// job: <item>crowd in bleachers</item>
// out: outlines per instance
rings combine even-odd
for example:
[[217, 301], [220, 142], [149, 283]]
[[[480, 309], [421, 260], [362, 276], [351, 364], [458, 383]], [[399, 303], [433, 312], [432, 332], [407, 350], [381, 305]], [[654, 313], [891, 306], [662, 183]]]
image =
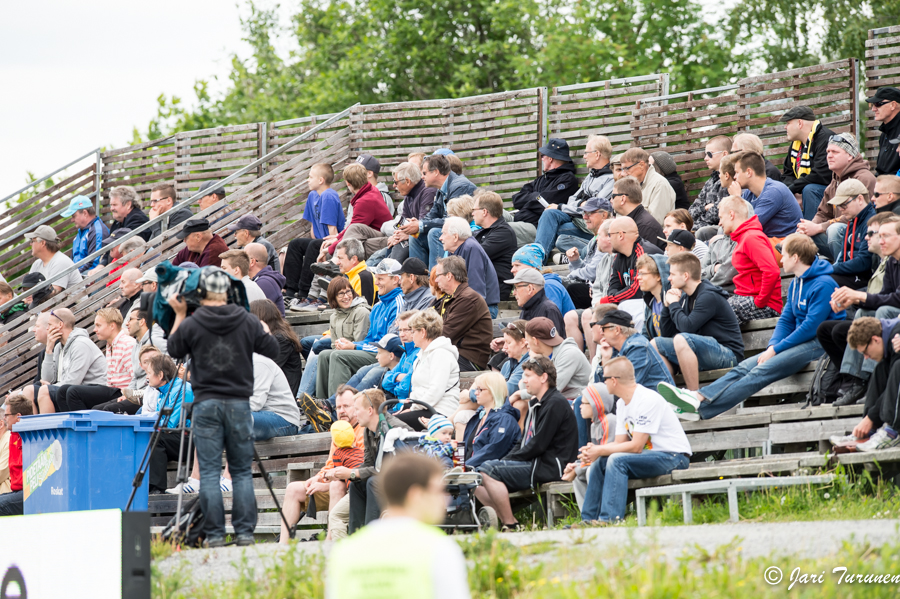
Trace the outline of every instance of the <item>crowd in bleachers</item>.
[[[868, 101], [884, 125], [874, 172], [852, 133], [833, 133], [805, 106], [792, 107], [781, 118], [789, 143], [781, 169], [765, 158], [762, 141], [752, 133], [711, 137], [703, 152], [710, 176], [691, 202], [671, 154], [634, 147], [616, 156], [607, 137], [590, 135], [582, 157], [588, 174], [581, 180], [567, 141], [555, 138], [539, 149], [543, 173], [512, 196], [513, 211], [505, 209], [500, 195], [465, 178], [465, 164], [449, 149], [413, 155], [390, 171], [396, 196], [389, 194], [378, 159], [364, 153], [340, 173], [351, 197], [346, 213], [335, 190], [332, 164], [312, 166], [303, 218], [311, 224], [311, 233], [278, 249], [262, 235], [263, 223], [254, 214], [243, 214], [226, 227], [179, 209], [171, 183], [152, 187], [148, 218], [133, 187], [110, 190], [111, 225], [101, 222], [88, 198], [75, 197], [67, 213], [78, 229], [70, 259], [46, 224], [27, 234], [35, 260], [21, 287], [23, 291], [52, 278], [52, 286], [7, 308], [0, 323], [22, 317], [35, 302], [49, 307], [33, 320], [34, 339], [42, 348], [33, 382], [8, 394], [0, 473], [0, 513], [21, 513], [21, 440], [7, 428], [21, 415], [92, 409], [152, 415], [173, 407], [164, 428], [177, 429], [183, 404], [192, 403], [197, 455], [192, 477], [180, 487], [207, 502], [211, 545], [224, 537], [221, 490], [234, 492], [233, 524], [239, 542], [250, 542], [255, 516], [248, 449], [228, 435], [255, 440], [331, 430], [333, 441], [328, 462], [313, 478], [287, 486], [284, 512], [290, 526], [314, 510], [329, 510], [329, 536], [339, 538], [379, 518], [381, 501], [374, 484], [390, 447], [414, 439], [415, 450], [440, 459], [447, 468], [477, 470], [485, 480], [475, 496], [496, 511], [504, 529], [518, 528], [508, 494], [558, 480], [573, 481], [585, 525], [605, 525], [624, 518], [628, 479], [657, 476], [688, 467], [691, 449], [679, 420], [711, 419], [730, 410], [762, 389], [827, 355], [828, 401], [840, 406], [865, 401], [865, 416], [850, 435], [832, 439], [836, 445], [868, 452], [900, 446], [897, 410], [900, 340], [900, 140], [890, 137], [900, 115], [900, 91], [884, 87]], [[182, 300], [167, 298], [176, 315], [169, 337], [141, 305], [141, 293], [159, 291], [156, 270], [139, 268], [157, 227], [60, 278], [55, 276], [136, 227], [168, 211], [183, 243], [170, 263], [185, 269], [201, 268], [202, 306], [189, 318]], [[93, 338], [69, 308], [50, 308], [49, 296], [114, 263], [118, 297], [94, 315]], [[177, 458], [181, 432], [163, 434], [149, 465], [151, 493], [167, 493], [166, 462]], [[760, 355], [745, 355], [741, 325], [777, 317], [773, 335]], [[328, 313], [328, 331], [298, 338], [285, 317]], [[209, 208], [226, 194], [212, 183], [200, 205]], [[227, 302], [236, 287], [248, 298], [250, 313]], [[521, 311], [515, 319], [499, 311], [513, 299]], [[16, 292], [0, 282], [0, 302], [9, 303]], [[726, 371], [701, 389], [701, 372]], [[193, 357], [185, 374], [172, 358]], [[229, 453], [226, 472], [218, 466], [223, 448]], [[471, 389], [461, 390], [463, 376], [475, 376]], [[246, 399], [235, 409], [218, 401]], [[211, 433], [216, 417], [226, 433]], [[554, 264], [568, 270], [562, 277], [549, 269]]]

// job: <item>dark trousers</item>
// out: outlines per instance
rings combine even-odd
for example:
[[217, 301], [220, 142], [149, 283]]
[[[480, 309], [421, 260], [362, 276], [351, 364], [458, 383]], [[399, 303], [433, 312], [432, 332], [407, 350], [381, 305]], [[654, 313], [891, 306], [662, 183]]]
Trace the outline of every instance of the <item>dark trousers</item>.
[[580, 281], [572, 280], [565, 285], [567, 291], [571, 298], [576, 309], [590, 309], [592, 300], [591, 295], [591, 287], [586, 283]]
[[428, 417], [427, 411], [423, 410], [412, 410], [398, 413], [394, 415], [400, 420], [411, 427], [416, 431], [423, 431], [427, 429], [427, 426], [423, 425], [418, 419], [422, 417]]
[[117, 399], [97, 405], [92, 409], [106, 411], [119, 414], [123, 414], [134, 415], [143, 406], [135, 404], [130, 401]]
[[282, 271], [286, 279], [285, 290], [302, 298], [307, 296], [314, 276], [310, 268], [317, 258], [323, 243], [321, 239], [300, 238], [290, 241], [288, 246]]
[[868, 278], [861, 278], [857, 275], [845, 275], [831, 274], [833, 280], [840, 286], [845, 286], [857, 290], [865, 289], [868, 282]]
[[873, 419], [874, 429], [880, 428], [882, 424], [886, 424], [896, 431], [900, 427], [898, 407], [898, 396], [900, 388], [900, 356], [894, 355], [888, 363], [882, 360], [875, 369], [869, 380], [865, 404], [864, 413]]
[[0, 516], [8, 516], [23, 515], [24, 511], [24, 493], [22, 489], [4, 494], [0, 494]]
[[372, 476], [364, 481], [357, 481], [351, 482], [349, 487], [350, 505], [348, 532], [350, 534], [354, 533], [358, 529], [376, 519], [380, 517], [380, 508], [375, 490], [375, 484], [376, 476]]
[[466, 358], [460, 355], [458, 358], [458, 364], [460, 372], [471, 372], [480, 371], [484, 369], [476, 365]]
[[97, 385], [73, 385], [68, 388], [63, 400], [59, 395], [57, 401], [62, 411], [74, 411], [96, 409], [102, 409], [95, 406], [110, 402], [122, 396], [121, 389]]
[[816, 335], [819, 342], [831, 361], [836, 367], [840, 368], [847, 345], [847, 339], [849, 330], [853, 321], [851, 320], [828, 320], [819, 325]]
[[[149, 464], [149, 483], [150, 493], [164, 493], [168, 485], [167, 476], [167, 462], [177, 460], [179, 456], [180, 437], [178, 433], [164, 430], [160, 435], [156, 445], [151, 453]], [[183, 456], [188, 462], [188, 469], [190, 469], [190, 456]], [[185, 439], [184, 451], [187, 451], [187, 439]]]

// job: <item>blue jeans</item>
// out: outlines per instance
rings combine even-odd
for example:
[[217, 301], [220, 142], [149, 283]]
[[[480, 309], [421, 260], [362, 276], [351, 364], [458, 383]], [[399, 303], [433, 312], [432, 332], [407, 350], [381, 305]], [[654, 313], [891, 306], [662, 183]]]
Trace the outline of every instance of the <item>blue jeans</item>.
[[843, 238], [847, 225], [843, 223], [835, 223], [828, 227], [825, 232], [811, 237], [816, 245], [819, 252], [821, 254], [833, 262], [841, 254], [843, 243]]
[[[733, 351], [722, 345], [713, 337], [687, 333], [679, 333], [678, 335], [684, 338], [690, 348], [697, 358], [699, 371], [704, 371], [728, 368], [734, 367], [737, 363], [737, 359]], [[674, 338], [656, 337], [655, 342], [658, 352], [672, 363], [678, 364], [677, 354], [674, 345]]]
[[323, 339], [327, 339], [329, 344], [328, 347], [322, 349], [330, 349], [331, 338], [326, 338], [321, 335], [313, 335], [311, 336], [304, 337], [300, 340], [301, 344], [301, 353], [304, 359], [308, 359], [310, 353], [313, 349], [318, 341]]
[[304, 392], [314, 397], [316, 389], [316, 379], [318, 360], [318, 354], [332, 347], [332, 338], [320, 336], [306, 337], [301, 340], [301, 347], [307, 339], [315, 339], [306, 355], [307, 362], [302, 374], [300, 384], [298, 388], [298, 398]]
[[252, 413], [254, 441], [264, 441], [277, 437], [290, 436], [298, 434], [299, 428], [274, 412], [263, 410]]
[[584, 255], [589, 240], [573, 235], [564, 234], [559, 236], [556, 242], [556, 249], [565, 254], [569, 249], [576, 248], [578, 249], [580, 255]]
[[[380, 388], [380, 384], [383, 377], [387, 370], [376, 363], [362, 367], [348, 380], [347, 385], [358, 390]], [[336, 394], [329, 397], [329, 402], [334, 406], [336, 402]]]
[[817, 212], [817, 209], [824, 195], [826, 185], [816, 184], [808, 184], [803, 189], [801, 193], [802, 201], [802, 208], [803, 218], [807, 220], [812, 220]]
[[5, 516], [23, 515], [24, 511], [24, 495], [23, 490], [19, 490], [4, 494], [0, 494], [0, 517]]
[[776, 354], [762, 365], [757, 365], [758, 356], [748, 357], [726, 375], [709, 385], [700, 389], [700, 394], [708, 400], [702, 402], [698, 411], [702, 419], [710, 419], [730, 409], [770, 384], [794, 374], [806, 366], [809, 362], [820, 358], [825, 352], [816, 338]]
[[550, 252], [556, 245], [558, 237], [563, 234], [583, 238], [587, 240], [591, 239], [592, 235], [585, 233], [573, 224], [571, 217], [560, 210], [544, 210], [539, 219], [535, 241], [545, 249], [545, 260], [549, 262], [549, 256]]
[[221, 489], [218, 482], [222, 472], [222, 451], [226, 452], [228, 468], [232, 477], [233, 491], [232, 525], [238, 539], [251, 539], [257, 523], [257, 507], [253, 485], [251, 468], [254, 456], [252, 415], [248, 400], [223, 400], [211, 399], [197, 402], [193, 410], [192, 428], [202, 484], [199, 493], [200, 505], [206, 519], [205, 530], [208, 541], [222, 540], [225, 536], [225, 516]]
[[496, 319], [498, 316], [499, 312], [499, 308], [498, 304], [488, 305], [490, 315], [492, 319]]
[[419, 237], [410, 237], [410, 242], [409, 251], [410, 257], [417, 257], [428, 265], [429, 271], [435, 267], [438, 258], [443, 256], [445, 251], [439, 238], [441, 234], [441, 228], [436, 227], [431, 229], [424, 235], [420, 232]]
[[617, 453], [599, 459], [590, 466], [589, 480], [582, 509], [582, 521], [599, 520], [611, 523], [625, 518], [629, 479], [649, 478], [667, 474], [676, 469], [686, 469], [689, 465], [689, 457], [683, 454], [659, 451], [645, 450], [640, 453]]

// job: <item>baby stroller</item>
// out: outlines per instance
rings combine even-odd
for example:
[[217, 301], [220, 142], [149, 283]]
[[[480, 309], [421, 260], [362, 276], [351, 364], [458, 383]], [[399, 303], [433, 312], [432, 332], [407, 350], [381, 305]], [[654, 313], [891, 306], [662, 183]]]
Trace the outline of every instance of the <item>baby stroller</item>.
[[[464, 472], [458, 467], [445, 473], [443, 479], [450, 497], [445, 520], [439, 527], [449, 531], [481, 531], [491, 527], [499, 529], [499, 522], [496, 512], [493, 508], [484, 506], [479, 509], [476, 504], [475, 490], [483, 484], [482, 474], [475, 472]], [[416, 404], [424, 408], [423, 415], [430, 417], [437, 413], [429, 404], [416, 400], [399, 400], [395, 399], [386, 401], [381, 405], [379, 423], [380, 433], [384, 441], [377, 465], [379, 466], [383, 453], [400, 453], [404, 451], [415, 451], [419, 438], [426, 433], [412, 433], [405, 430], [391, 429], [383, 416], [392, 408], [399, 404], [406, 406]]]

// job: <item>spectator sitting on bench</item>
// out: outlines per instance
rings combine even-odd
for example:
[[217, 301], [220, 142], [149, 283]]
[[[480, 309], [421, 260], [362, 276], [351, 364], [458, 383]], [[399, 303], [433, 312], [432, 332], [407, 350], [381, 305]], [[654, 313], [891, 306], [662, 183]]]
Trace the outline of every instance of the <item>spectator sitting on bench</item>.
[[561, 333], [566, 331], [566, 326], [558, 307], [548, 299], [544, 290], [545, 281], [539, 272], [533, 269], [521, 269], [513, 278], [505, 282], [513, 286], [513, 293], [517, 303], [521, 309], [519, 319], [529, 321], [535, 318], [542, 317], [549, 318]]
[[[0, 517], [20, 515], [24, 514], [23, 469], [23, 447], [20, 435], [14, 431], [10, 435], [8, 464], [11, 492], [0, 495]], [[6, 398], [4, 410], [4, 423], [7, 430], [12, 431], [13, 427], [24, 416], [32, 415], [32, 402], [20, 394], [11, 393]]]
[[[176, 186], [168, 182], [162, 182], [154, 185], [151, 189], [148, 219], [152, 220], [159, 216], [168, 212], [170, 213], [166, 221], [167, 229], [172, 229], [193, 217], [190, 207], [184, 207], [174, 211], [174, 207], [177, 202]], [[162, 232], [162, 222], [151, 225], [149, 240], [159, 236]]]
[[419, 311], [411, 310], [402, 313], [397, 317], [399, 339], [405, 350], [398, 364], [389, 371], [383, 374], [381, 378], [381, 388], [390, 396], [399, 399], [408, 399], [411, 388], [411, 376], [414, 369], [414, 365], [419, 353], [419, 348], [414, 344], [412, 330], [409, 326], [409, 321]]
[[[31, 233], [25, 233], [24, 237], [31, 241], [31, 254], [35, 259], [29, 270], [29, 274], [38, 273], [44, 276], [48, 280], [74, 266], [74, 262], [64, 253], [60, 251], [60, 240], [55, 230], [47, 225], [40, 225]], [[82, 275], [77, 269], [73, 269], [69, 274], [55, 280], [52, 284], [52, 288], [58, 292], [83, 281]]]
[[719, 207], [720, 223], [725, 234], [730, 236], [736, 245], [732, 258], [732, 264], [737, 273], [734, 277], [734, 294], [728, 300], [740, 322], [777, 317], [782, 310], [782, 293], [780, 272], [773, 247], [765, 235], [757, 216], [749, 217], [747, 202], [737, 196], [729, 196], [721, 201]]
[[255, 301], [268, 299], [267, 298], [261, 287], [249, 277], [250, 267], [250, 258], [246, 251], [242, 250], [230, 250], [219, 255], [221, 266], [226, 272], [242, 282], [246, 291], [248, 303], [252, 303]]
[[265, 246], [259, 243], [248, 243], [244, 249], [249, 259], [249, 265], [248, 274], [252, 281], [256, 283], [264, 293], [265, 297], [273, 302], [281, 315], [285, 316], [283, 289], [285, 278], [281, 273], [274, 270], [267, 262], [268, 255]]
[[[741, 152], [734, 156], [735, 182], [728, 188], [731, 195], [738, 195], [738, 187], [743, 190], [742, 197], [751, 203], [764, 233], [774, 243], [779, 243], [788, 235], [796, 231], [798, 225], [803, 216], [798, 203], [789, 189], [782, 183], [768, 178], [765, 169], [765, 162], [763, 156], [754, 152]], [[815, 200], [814, 210], [821, 198]]]
[[517, 248], [517, 242], [515, 233], [504, 217], [503, 200], [496, 192], [481, 189], [475, 194], [472, 212], [472, 223], [481, 229], [472, 232], [474, 239], [479, 243], [492, 264], [498, 279], [500, 301], [509, 299], [511, 288], [503, 282], [511, 277], [511, 263], [512, 257]]
[[[347, 239], [338, 243], [335, 250], [334, 261], [337, 271], [334, 276], [343, 275], [347, 277], [357, 295], [364, 298], [370, 306], [374, 305], [378, 289], [373, 276], [364, 259], [365, 255], [362, 242], [357, 239]], [[327, 305], [326, 301], [320, 298], [315, 301], [310, 300], [309, 304], [298, 311], [304, 312], [315, 312], [319, 307]]]
[[805, 368], [808, 363], [821, 357], [823, 350], [816, 337], [816, 329], [825, 320], [845, 318], [845, 312], [833, 313], [829, 301], [837, 285], [831, 277], [832, 267], [827, 261], [818, 258], [815, 243], [807, 236], [797, 233], [786, 237], [783, 246], [784, 269], [795, 277], [788, 290], [788, 302], [764, 353], [746, 359], [728, 373], [700, 391], [682, 390], [669, 383], [660, 383], [657, 387], [660, 393], [675, 406], [680, 418], [687, 420], [709, 419], [729, 410], [771, 383], [786, 378]]
[[36, 413], [48, 414], [67, 410], [66, 393], [71, 385], [107, 385], [107, 368], [106, 357], [93, 342], [84, 328], [75, 328], [76, 318], [68, 308], [58, 308], [50, 312], [47, 337], [46, 352], [41, 369], [41, 386], [35, 399]]
[[518, 530], [521, 526], [516, 520], [511, 508], [509, 493], [531, 488], [536, 489], [545, 483], [562, 479], [564, 465], [575, 460], [577, 453], [577, 428], [573, 413], [565, 397], [556, 389], [556, 368], [549, 358], [542, 355], [532, 357], [523, 364], [522, 385], [531, 398], [528, 405], [523, 436], [520, 444], [500, 460], [491, 460], [484, 463], [475, 470], [483, 474], [483, 485], [475, 490], [476, 497], [485, 505], [496, 509], [503, 532]]
[[212, 232], [209, 221], [204, 218], [194, 218], [185, 222], [183, 228], [176, 234], [176, 238], [184, 242], [184, 248], [180, 250], [172, 261], [173, 265], [177, 266], [185, 262], [195, 263], [198, 267], [209, 266], [221, 266], [220, 255], [230, 249], [225, 242], [219, 235]]
[[[765, 153], [763, 143], [760, 137], [751, 133], [741, 133], [736, 135], [732, 139], [732, 146], [731, 157], [738, 153], [750, 151], [762, 155]], [[764, 159], [766, 177], [775, 181], [782, 182], [782, 171], [768, 159]], [[723, 186], [726, 190], [730, 188], [730, 184], [723, 182]]]
[[[525, 184], [512, 198], [513, 205], [517, 210], [514, 217], [515, 222], [527, 222], [538, 228], [540, 218], [547, 207], [556, 206], [566, 201], [579, 190], [579, 184], [574, 163], [571, 158], [568, 143], [562, 139], [552, 138], [539, 149], [541, 165], [541, 175], [532, 181]], [[548, 253], [551, 248], [544, 248]]]
[[795, 106], [784, 113], [778, 120], [783, 123], [787, 138], [791, 143], [784, 161], [783, 180], [797, 199], [801, 202], [803, 215], [808, 221], [813, 218], [832, 175], [827, 162], [827, 147], [830, 140], [836, 135], [817, 119], [812, 109], [807, 106]]
[[868, 282], [873, 270], [872, 257], [868, 249], [867, 232], [867, 222], [875, 213], [875, 205], [869, 202], [869, 191], [864, 183], [856, 179], [848, 179], [839, 185], [829, 204], [833, 205], [845, 216], [849, 218], [840, 255], [835, 257], [833, 277], [838, 285], [858, 289], [864, 288]]
[[409, 235], [399, 228], [412, 219], [423, 220], [430, 210], [434, 202], [434, 198], [437, 190], [426, 185], [422, 178], [421, 166], [408, 162], [403, 162], [392, 169], [393, 184], [398, 193], [403, 196], [403, 200], [394, 219], [382, 225], [381, 232], [388, 236], [387, 247], [375, 253], [372, 259], [390, 257], [402, 263], [409, 258]]
[[664, 307], [664, 295], [670, 289], [669, 276], [669, 265], [665, 256], [657, 255], [645, 255], [638, 259], [636, 264], [639, 283], [645, 305], [645, 314], [643, 334], [647, 339], [652, 340], [662, 335], [661, 322], [661, 314]]
[[465, 262], [468, 286], [484, 298], [488, 306], [492, 319], [497, 316], [500, 298], [498, 278], [493, 265], [481, 245], [472, 237], [471, 229], [468, 222], [460, 217], [450, 216], [444, 222], [440, 239], [443, 246], [448, 255], [461, 257]]
[[545, 281], [544, 291], [547, 296], [559, 309], [564, 318], [570, 313], [577, 314], [574, 304], [559, 276], [554, 273], [542, 273], [545, 253], [542, 247], [534, 242], [523, 246], [516, 251], [512, 259], [511, 273], [515, 276], [519, 271], [525, 268], [531, 268], [542, 274]]
[[279, 354], [275, 361], [287, 378], [293, 398], [297, 396], [303, 371], [300, 350], [300, 341], [293, 329], [281, 315], [274, 304], [269, 299], [263, 299], [250, 302], [250, 312], [258, 317], [268, 328], [270, 332], [276, 339], [279, 345]]
[[387, 237], [382, 234], [380, 229], [385, 222], [389, 222], [393, 216], [392, 211], [387, 207], [385, 198], [381, 191], [368, 180], [367, 167], [356, 161], [344, 167], [342, 174], [348, 190], [352, 195], [348, 209], [350, 221], [345, 229], [339, 233], [335, 241], [329, 246], [323, 244], [318, 261], [323, 261], [328, 254], [334, 254], [337, 243], [344, 239], [357, 239], [364, 247], [365, 253], [363, 257], [367, 257], [376, 251], [387, 246]]
[[680, 423], [662, 397], [652, 390], [644, 387], [635, 381], [634, 369], [627, 358], [619, 357], [609, 362], [605, 369], [609, 393], [618, 397], [616, 408], [616, 431], [615, 442], [602, 445], [587, 444], [580, 449], [580, 460], [592, 463], [583, 508], [581, 514], [583, 525], [608, 525], [624, 520], [628, 491], [628, 480], [662, 476], [678, 469], [685, 469], [690, 465], [691, 447]]
[[687, 211], [691, 204], [683, 181], [677, 171], [677, 166], [672, 156], [667, 152], [659, 150], [651, 153], [650, 152], [649, 163], [657, 173], [663, 176], [672, 188], [675, 193], [674, 209]]
[[[80, 195], [72, 199], [69, 206], [60, 216], [64, 218], [70, 217], [78, 229], [73, 243], [72, 254], [72, 263], [78, 263], [89, 255], [102, 249], [103, 240], [109, 235], [109, 230], [105, 223], [97, 216], [93, 202], [85, 196]], [[90, 262], [79, 267], [79, 271], [83, 274], [100, 264], [102, 256], [98, 256]]]
[[[29, 309], [25, 302], [20, 301], [12, 305], [5, 311], [0, 314], [0, 326], [5, 325], [13, 321], [20, 316], [24, 315]], [[0, 306], [8, 302], [12, 301], [16, 294], [10, 285], [4, 281], [0, 281]]]
[[458, 412], [456, 420], [457, 441], [463, 442], [465, 446], [465, 463], [467, 470], [474, 470], [487, 461], [503, 459], [520, 439], [521, 433], [518, 423], [520, 414], [507, 400], [508, 390], [505, 379], [500, 373], [492, 372], [480, 375], [474, 380], [469, 392], [474, 398], [476, 410], [458, 419], [462, 412]]
[[[642, 204], [643, 193], [640, 183], [633, 177], [626, 176], [616, 180], [611, 198], [611, 202], [613, 209], [619, 217], [626, 216], [632, 219], [637, 226], [640, 238], [652, 244], [658, 237], [663, 236], [662, 220], [657, 220]], [[662, 180], [664, 184], [671, 192], [671, 188], [665, 180], [654, 171], [654, 175]], [[669, 211], [661, 213], [661, 218]]]
[[[292, 482], [287, 485], [285, 492], [283, 511], [286, 521], [292, 526], [298, 522], [301, 516], [301, 507], [304, 502], [310, 501], [314, 502], [316, 511], [328, 511], [330, 516], [335, 506], [346, 494], [347, 484], [342, 480], [326, 481], [326, 474], [335, 468], [333, 458], [337, 445], [332, 440], [327, 461], [323, 468], [307, 480]], [[354, 400], [357, 390], [343, 384], [338, 390], [335, 404], [338, 421], [344, 421], [351, 425], [354, 431], [354, 440], [352, 447], [364, 449], [363, 427], [358, 425]], [[287, 530], [282, 522], [281, 536], [279, 540], [280, 544], [288, 544], [290, 539]], [[331, 532], [329, 529], [329, 539], [332, 539]], [[342, 535], [346, 536], [345, 527]], [[306, 511], [311, 512], [308, 506]]]
[[259, 218], [252, 214], [246, 214], [228, 226], [227, 229], [235, 233], [235, 242], [238, 248], [245, 248], [251, 243], [255, 243], [265, 246], [267, 253], [267, 258], [266, 263], [270, 268], [277, 273], [281, 274], [281, 267], [278, 253], [275, 248], [261, 233], [262, 222]]
[[874, 202], [876, 206], [876, 213], [891, 212], [900, 216], [900, 177], [892, 174], [890, 175], [882, 175], [877, 178], [873, 194]]
[[[650, 154], [641, 148], [637, 147], [631, 147], [621, 156], [621, 163], [623, 171], [639, 183], [641, 192], [641, 203], [645, 210], [661, 225], [666, 214], [675, 209], [676, 193], [669, 181], [650, 164]], [[618, 184], [613, 193], [618, 193]], [[633, 215], [633, 219], [637, 220]]]
[[[590, 445], [601, 445], [611, 442], [615, 439], [616, 417], [612, 412], [615, 399], [607, 393], [601, 396], [599, 386], [604, 383], [592, 383], [585, 389], [585, 394], [590, 396], [590, 400], [582, 401], [580, 405], [580, 415], [582, 420], [590, 424]], [[577, 461], [567, 465], [564, 471], [563, 480], [573, 483], [573, 490], [579, 510], [583, 509], [588, 483], [588, 474], [591, 462]]]
[[[181, 411], [184, 404], [191, 404], [194, 400], [193, 390], [190, 384], [177, 376], [177, 369], [173, 359], [156, 352], [148, 356], [146, 374], [149, 387], [155, 389], [158, 395], [157, 407], [159, 411], [172, 407], [172, 414], [163, 417], [162, 431], [152, 452], [149, 463], [149, 486], [151, 494], [162, 494], [167, 490], [167, 463], [178, 459], [181, 444], [179, 434], [168, 429], [177, 429], [181, 423]], [[186, 493], [199, 491], [199, 481], [195, 477], [197, 488], [187, 487], [183, 490]], [[185, 419], [185, 426], [190, 427], [190, 419]], [[187, 450], [187, 439], [183, 448]]]
[[897, 319], [886, 320], [869, 317], [863, 317], [854, 321], [848, 334], [848, 344], [867, 358], [878, 363], [868, 385], [863, 419], [848, 436], [837, 436], [830, 438], [833, 445], [845, 447], [855, 445], [857, 451], [869, 452], [889, 449], [900, 445], [900, 412], [897, 408], [897, 390], [900, 386], [900, 362], [896, 358], [900, 349], [900, 324]]
[[[695, 237], [693, 233], [694, 227], [693, 219], [688, 211], [684, 209], [677, 209], [667, 213], [663, 223], [663, 231], [666, 238], [661, 242], [666, 243], [674, 230], [684, 230], [691, 233], [694, 240], [694, 245], [686, 249], [693, 253], [702, 261], [709, 251], [708, 245]], [[717, 207], [719, 202], [716, 202]]]
[[696, 234], [702, 227], [718, 225], [718, 207], [719, 201], [728, 195], [727, 186], [723, 186], [720, 178], [719, 169], [722, 159], [730, 154], [732, 150], [732, 140], [725, 136], [719, 135], [710, 139], [705, 146], [704, 159], [706, 165], [711, 171], [710, 176], [689, 208], [689, 213], [693, 221], [692, 229]]
[[664, 247], [665, 256], [669, 258], [681, 253], [693, 253], [693, 250], [697, 243], [696, 239], [690, 231], [677, 229], [670, 232], [667, 238], [660, 238], [658, 242]]
[[671, 287], [664, 296], [664, 306], [660, 315], [661, 336], [653, 339], [651, 343], [674, 376], [676, 364], [683, 375], [685, 388], [695, 391], [699, 389], [699, 372], [703, 371], [733, 368], [744, 359], [744, 346], [738, 321], [728, 302], [728, 294], [720, 288], [700, 279], [700, 262], [694, 254], [684, 253], [669, 258], [669, 279]]
[[[507, 382], [509, 396], [517, 391], [522, 372], [522, 364], [530, 357], [526, 334], [527, 321], [521, 320], [515, 320], [507, 324], [503, 330], [500, 338], [496, 339], [498, 354], [491, 360], [493, 368], [495, 363], [500, 363], [499, 372]], [[465, 400], [462, 392], [460, 398], [461, 404]], [[465, 394], [467, 399], [469, 394]]]
[[[854, 290], [844, 287], [835, 291], [831, 299], [833, 309], [842, 310], [854, 305], [860, 307], [853, 318], [872, 317], [885, 320], [897, 317], [900, 313], [900, 236], [897, 226], [900, 218], [889, 212], [876, 214], [868, 222], [868, 235], [871, 251], [881, 254], [881, 260], [875, 276], [870, 280], [867, 292]], [[868, 379], [875, 366], [874, 362], [866, 360], [847, 343], [847, 336], [852, 322], [848, 320], [822, 322], [817, 331], [817, 338], [831, 359], [829, 368], [841, 374], [841, 383], [835, 397], [834, 405], [839, 406], [856, 404], [865, 394]], [[880, 270], [881, 280], [876, 276]]]
[[483, 297], [468, 286], [468, 278], [465, 261], [458, 256], [451, 256], [438, 260], [436, 277], [437, 283], [446, 296], [435, 300], [435, 308], [443, 319], [443, 335], [459, 351], [458, 366], [460, 372], [470, 372], [485, 369], [488, 361], [493, 332], [493, 327], [490, 313]]
[[285, 374], [274, 360], [254, 352], [253, 357], [253, 370], [254, 376], [253, 393], [249, 400], [253, 419], [253, 435], [255, 441], [263, 441], [276, 437], [296, 435], [299, 431], [300, 421], [300, 411]]
[[[452, 345], [447, 337], [442, 335], [444, 326], [441, 318], [433, 309], [415, 313], [408, 321], [413, 341], [419, 352], [411, 374], [409, 398], [419, 401], [431, 406], [435, 411], [448, 417], [452, 416], [459, 407], [459, 393], [460, 373], [457, 348]], [[423, 413], [420, 406], [413, 404], [410, 408], [397, 413], [397, 418], [409, 425], [414, 430], [425, 430], [426, 424], [421, 417]]]

